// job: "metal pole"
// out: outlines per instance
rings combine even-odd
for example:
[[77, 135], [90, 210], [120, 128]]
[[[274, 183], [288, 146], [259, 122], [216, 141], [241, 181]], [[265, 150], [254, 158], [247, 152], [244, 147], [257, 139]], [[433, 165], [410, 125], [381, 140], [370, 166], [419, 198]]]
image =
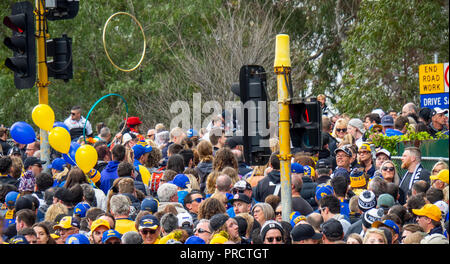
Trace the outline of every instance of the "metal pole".
[[[37, 83], [38, 91], [39, 104], [48, 104], [48, 87], [49, 83], [48, 78], [48, 72], [45, 53], [46, 45], [45, 39], [49, 37], [45, 29], [46, 25], [45, 12], [45, 0], [36, 0], [35, 3], [36, 8], [35, 12], [36, 22], [37, 53], [38, 67], [38, 79]], [[48, 132], [40, 128], [40, 150], [41, 160], [46, 161], [47, 166], [50, 162], [50, 147], [48, 139]]]
[[274, 66], [274, 71], [277, 76], [277, 85], [279, 112], [279, 129], [280, 151], [279, 160], [280, 158], [280, 175], [281, 191], [282, 217], [283, 221], [289, 222], [289, 217], [292, 210], [292, 200], [291, 187], [290, 170], [292, 154], [290, 152], [290, 134], [289, 130], [290, 124], [289, 104], [291, 99], [289, 96], [286, 77], [290, 74], [291, 64], [290, 59], [289, 36], [285, 34], [280, 34], [276, 36], [276, 46]]

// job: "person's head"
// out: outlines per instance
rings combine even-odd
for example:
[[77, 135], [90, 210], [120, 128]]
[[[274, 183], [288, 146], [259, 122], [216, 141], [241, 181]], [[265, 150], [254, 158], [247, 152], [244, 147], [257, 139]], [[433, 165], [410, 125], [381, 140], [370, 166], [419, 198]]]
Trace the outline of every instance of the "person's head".
[[209, 243], [209, 242], [211, 239], [212, 235], [212, 231], [210, 228], [210, 220], [208, 219], [200, 219], [194, 229], [194, 235], [199, 237], [205, 241], [205, 243]]
[[161, 231], [163, 236], [167, 235], [179, 227], [178, 224], [178, 220], [177, 216], [171, 213], [166, 213], [161, 217], [160, 222]]
[[388, 240], [387, 239], [384, 231], [380, 229], [376, 228], [371, 228], [367, 230], [364, 236], [363, 243], [364, 244], [388, 244]]
[[412, 102], [408, 102], [402, 107], [401, 116], [407, 117], [409, 114], [417, 114], [418, 112], [417, 106], [413, 103]]
[[130, 213], [131, 205], [131, 203], [128, 197], [124, 195], [120, 194], [116, 194], [111, 197], [110, 204], [110, 211], [116, 218], [120, 216], [124, 216], [128, 217]]
[[360, 235], [356, 233], [352, 233], [348, 235], [346, 242], [348, 244], [363, 244], [363, 240], [361, 236], [362, 235]]
[[112, 149], [111, 154], [112, 152], [112, 158], [115, 162], [116, 161], [120, 162], [124, 160], [126, 155], [126, 151], [125, 146], [118, 144], [116, 144]]
[[226, 208], [223, 202], [218, 199], [211, 197], [206, 199], [201, 203], [199, 208], [198, 219], [202, 219], [202, 218], [206, 219], [210, 219], [213, 215], [222, 213], [226, 213]]
[[351, 135], [356, 139], [358, 139], [362, 137], [362, 136], [368, 128], [365, 128], [365, 125], [360, 119], [356, 118], [352, 118], [348, 123], [347, 128], [347, 132]]
[[378, 176], [374, 176], [370, 182], [369, 181], [368, 190], [369, 190], [373, 192], [377, 198], [381, 195], [381, 194], [386, 193], [387, 187], [387, 183], [382, 177]]
[[213, 169], [217, 171], [222, 171], [224, 168], [229, 167], [236, 169], [238, 168], [238, 163], [236, 158], [231, 149], [227, 147], [222, 147], [224, 148], [219, 149], [215, 154], [213, 162]]
[[121, 238], [122, 244], [142, 244], [143, 240], [139, 233], [135, 231], [129, 231], [125, 233], [124, 233]]
[[410, 123], [408, 118], [404, 116], [399, 116], [394, 122], [394, 129], [398, 130], [404, 133], [406, 130], [406, 124], [409, 123]]
[[184, 204], [188, 211], [192, 213], [198, 214], [200, 205], [204, 200], [204, 197], [202, 193], [198, 190], [193, 190], [187, 194], [184, 199]]
[[322, 234], [320, 233], [316, 233], [316, 232], [313, 227], [309, 224], [298, 224], [293, 227], [293, 228], [290, 233], [292, 244], [318, 244], [322, 238]]
[[432, 185], [434, 188], [442, 190], [448, 186], [449, 180], [449, 169], [442, 169], [437, 173], [430, 176], [430, 178]]
[[449, 167], [448, 164], [444, 161], [442, 160], [437, 161], [434, 165], [431, 171], [431, 175], [436, 175], [442, 170], [447, 169], [448, 171]]
[[209, 140], [213, 146], [222, 147], [225, 145], [226, 140], [225, 133], [224, 129], [223, 129], [219, 127], [213, 127], [209, 133]]
[[70, 112], [71, 118], [73, 120], [78, 120], [76, 121], [80, 120], [81, 116], [81, 107], [79, 106], [73, 106], [71, 110], [71, 114]]
[[423, 228], [424, 231], [428, 233], [430, 230], [436, 227], [441, 225], [441, 217], [442, 219], [441, 211], [438, 206], [437, 206], [433, 204], [425, 204], [422, 208], [418, 209], [412, 209], [413, 214], [416, 215], [416, 221], [419, 226]]
[[251, 202], [252, 202], [250, 197], [249, 197], [243, 193], [238, 193], [233, 196], [233, 198], [229, 202], [233, 205], [234, 211], [236, 215], [240, 213], [249, 213], [251, 210], [252, 205]]
[[358, 152], [358, 158], [359, 162], [365, 166], [368, 164], [373, 164], [372, 159], [371, 148], [369, 144], [368, 143], [364, 143], [359, 147]]
[[351, 162], [352, 154], [353, 154], [351, 150], [350, 145], [345, 145], [341, 147], [340, 147], [335, 150], [336, 160], [337, 166], [343, 168], [349, 169]]
[[37, 242], [37, 244], [56, 244], [55, 240], [51, 237], [49, 228], [47, 224], [43, 222], [38, 222], [33, 225], [33, 227], [32, 227], [36, 234]]
[[331, 179], [331, 186], [333, 187], [334, 193], [337, 197], [345, 197], [347, 193], [349, 185], [348, 178], [343, 175], [337, 175]]
[[273, 208], [270, 204], [266, 203], [258, 203], [253, 206], [252, 210], [252, 214], [256, 221], [262, 226], [266, 221], [275, 219], [275, 214]]
[[213, 147], [211, 143], [207, 140], [201, 140], [197, 146], [197, 149], [199, 156], [200, 161], [212, 161], [213, 159]]
[[119, 177], [121, 177], [130, 176], [134, 178], [134, 168], [133, 164], [130, 163], [126, 161], [121, 161], [123, 162], [120, 162], [117, 168], [117, 173]]
[[326, 96], [323, 94], [319, 94], [317, 97], [317, 101], [321, 103], [320, 104], [322, 105], [322, 108], [325, 104], [326, 102]]
[[268, 220], [262, 225], [260, 234], [261, 238], [262, 239], [264, 244], [283, 244], [285, 243], [284, 234], [284, 230], [281, 224], [273, 220]]
[[75, 217], [69, 216], [65, 216], [60, 220], [58, 225], [53, 226], [54, 230], [58, 232], [62, 240], [62, 241], [66, 241], [67, 237], [71, 236], [70, 235], [79, 233], [80, 225], [80, 221]]
[[326, 244], [332, 244], [338, 241], [342, 241], [344, 237], [344, 233], [342, 224], [337, 220], [333, 218], [329, 218], [331, 219], [326, 220], [321, 226], [323, 236], [322, 237], [323, 243]]
[[410, 223], [403, 226], [403, 230], [401, 238], [399, 239], [400, 243], [405, 243], [405, 240], [408, 235], [418, 232], [424, 232], [423, 228], [421, 227], [417, 224]]
[[333, 131], [332, 136], [339, 139], [343, 139], [346, 134], [348, 133], [347, 129], [348, 123], [347, 119], [343, 118], [340, 118], [336, 120]]
[[183, 173], [184, 169], [185, 169], [184, 165], [184, 161], [183, 157], [179, 154], [175, 154], [170, 156], [167, 162], [167, 166], [166, 168], [170, 170], [174, 170], [178, 174]]
[[161, 185], [160, 185], [157, 191], [158, 199], [159, 197], [160, 202], [177, 202], [178, 200], [178, 188], [175, 184], [169, 183], [165, 183]]
[[34, 157], [27, 157], [24, 161], [24, 167], [25, 171], [31, 171], [33, 174], [35, 176], [42, 172], [43, 168], [42, 165], [46, 162]]
[[404, 169], [414, 169], [417, 164], [421, 162], [421, 152], [419, 148], [413, 147], [409, 147], [405, 149], [402, 155], [401, 162], [402, 160], [401, 168]]
[[387, 160], [381, 164], [380, 169], [383, 179], [385, 179], [385, 181], [397, 184], [399, 184], [399, 178], [395, 164], [390, 160]]
[[442, 109], [438, 107], [437, 107], [435, 108], [434, 108], [431, 114], [431, 120], [433, 127], [440, 130], [448, 124], [448, 117], [445, 115], [449, 113], [448, 109]]
[[333, 195], [327, 195], [323, 197], [322, 197], [319, 202], [319, 210], [325, 222], [331, 218], [336, 214], [340, 214], [340, 202], [338, 198]]
[[96, 220], [92, 222], [91, 229], [91, 240], [93, 243], [94, 244], [101, 244], [102, 242], [103, 233], [108, 230], [111, 229], [110, 225], [108, 221], [104, 219], [96, 219]]
[[183, 130], [179, 127], [174, 127], [170, 132], [170, 141], [179, 144], [181, 144], [186, 136], [186, 135]]
[[30, 209], [20, 209], [22, 210], [18, 210], [15, 216], [16, 220], [16, 230], [19, 231], [24, 228], [27, 227], [32, 227], [36, 220], [36, 216], [35, 212]]
[[154, 244], [158, 238], [161, 232], [160, 223], [157, 217], [150, 214], [143, 216], [140, 220], [138, 228], [139, 232], [139, 233], [143, 239], [143, 244]]

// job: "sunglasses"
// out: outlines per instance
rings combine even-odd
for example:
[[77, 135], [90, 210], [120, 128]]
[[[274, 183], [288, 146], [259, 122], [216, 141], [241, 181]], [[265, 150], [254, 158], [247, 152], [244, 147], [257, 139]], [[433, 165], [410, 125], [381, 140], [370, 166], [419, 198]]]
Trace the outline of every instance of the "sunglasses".
[[336, 128], [336, 131], [339, 132], [347, 132], [347, 128], [343, 128], [343, 129]]
[[277, 216], [282, 215], [282, 212], [275, 212], [276, 217]]
[[152, 235], [156, 233], [156, 230], [150, 229], [145, 229], [141, 231], [143, 235], [151, 234]]
[[195, 229], [194, 232], [194, 233], [198, 232], [199, 233], [207, 233], [211, 234], [211, 232], [201, 228], [197, 228], [199, 229]]
[[244, 190], [234, 189], [233, 188], [232, 193], [235, 194], [240, 193], [244, 193]]
[[367, 151], [361, 151], [357, 153], [360, 155], [365, 155], [371, 153]]
[[77, 114], [78, 113], [71, 112], [72, 117], [73, 116]]
[[383, 167], [382, 170], [385, 171], [394, 171], [394, 167]]
[[280, 236], [278, 237], [266, 237], [266, 240], [271, 243], [275, 240], [278, 242], [282, 241], [282, 237]]

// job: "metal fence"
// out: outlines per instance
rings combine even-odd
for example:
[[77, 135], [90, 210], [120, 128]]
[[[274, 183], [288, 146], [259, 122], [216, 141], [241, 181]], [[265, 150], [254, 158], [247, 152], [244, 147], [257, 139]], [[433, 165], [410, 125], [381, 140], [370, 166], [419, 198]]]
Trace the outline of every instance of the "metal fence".
[[[432, 169], [435, 164], [439, 161], [443, 161], [447, 163], [448, 165], [449, 161], [449, 157], [422, 157], [421, 159], [421, 163], [424, 168], [431, 172]], [[391, 158], [393, 162], [396, 166], [399, 177], [402, 178], [405, 174], [407, 170], [401, 168], [401, 156], [392, 156]]]

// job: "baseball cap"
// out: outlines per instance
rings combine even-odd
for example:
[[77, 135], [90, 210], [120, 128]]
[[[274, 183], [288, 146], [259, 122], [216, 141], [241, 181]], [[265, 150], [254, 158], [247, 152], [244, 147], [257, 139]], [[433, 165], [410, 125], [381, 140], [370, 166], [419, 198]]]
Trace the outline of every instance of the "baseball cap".
[[321, 168], [331, 169], [332, 166], [330, 161], [327, 159], [319, 159], [316, 164], [316, 169], [323, 169]]
[[352, 152], [349, 146], [351, 145], [345, 145], [343, 146], [342, 146], [338, 148], [333, 152], [335, 153], [336, 155], [338, 151], [342, 151], [347, 155], [350, 157], [352, 156]]
[[84, 218], [86, 215], [87, 210], [91, 209], [90, 208], [90, 205], [84, 202], [80, 202], [74, 207], [74, 211], [73, 213], [74, 215], [78, 215], [79, 217]]
[[308, 224], [299, 224], [294, 227], [291, 232], [291, 237], [293, 241], [299, 241], [308, 239], [312, 239], [317, 240], [322, 238], [322, 234], [320, 233], [316, 233], [312, 227]]
[[436, 107], [432, 110], [435, 110], [432, 112], [432, 116], [436, 115], [437, 114], [446, 114], [448, 113], [448, 109], [441, 109], [440, 107]]
[[78, 234], [73, 234], [66, 238], [65, 244], [90, 244], [89, 238], [85, 236], [85, 235], [77, 233]]
[[304, 167], [300, 164], [295, 162], [291, 164], [291, 173], [304, 173]]
[[119, 239], [121, 239], [122, 235], [117, 231], [113, 229], [108, 229], [110, 230], [105, 231], [102, 236], [102, 242], [103, 244], [109, 240], [110, 239], [115, 237]]
[[64, 166], [66, 163], [67, 162], [63, 159], [61, 158], [57, 158], [52, 161], [52, 163], [47, 167], [50, 169], [55, 169], [59, 171], [63, 171], [64, 170]]
[[372, 227], [378, 228], [380, 226], [384, 226], [389, 228], [393, 230], [394, 230], [395, 233], [398, 234], [400, 233], [400, 230], [397, 224], [393, 221], [388, 219], [388, 220], [379, 221], [375, 221], [372, 225]]
[[385, 208], [389, 208], [392, 207], [395, 203], [395, 201], [392, 195], [386, 193], [382, 193], [384, 194], [379, 195], [377, 202], [377, 205], [380, 209], [381, 207]]
[[234, 184], [233, 189], [239, 190], [241, 191], [248, 190], [252, 190], [251, 184], [244, 180], [240, 180], [238, 181]]
[[96, 220], [92, 222], [91, 227], [91, 231], [95, 231], [98, 227], [103, 226], [108, 227], [106, 228], [110, 229], [110, 225], [108, 221], [104, 219], [96, 219]]
[[447, 169], [443, 169], [445, 170], [441, 170], [437, 175], [434, 175], [430, 176], [430, 180], [440, 180], [448, 184], [449, 184], [449, 170]]
[[441, 213], [441, 211], [439, 207], [433, 204], [425, 204], [422, 208], [418, 209], [412, 209], [412, 211], [415, 215], [420, 216], [425, 216], [431, 219], [436, 221], [440, 221], [442, 216]]
[[243, 145], [243, 138], [240, 136], [233, 136], [228, 138], [227, 138], [225, 142], [225, 146], [227, 146], [231, 149], [232, 149], [239, 145]]
[[383, 148], [377, 151], [375, 156], [378, 156], [380, 154], [384, 154], [388, 156], [390, 160], [391, 157], [391, 153], [387, 150]]
[[169, 183], [175, 184], [176, 186], [181, 188], [183, 189], [187, 188], [187, 184], [191, 183], [190, 182], [189, 178], [184, 174], [177, 174], [174, 178], [173, 180], [168, 182]]
[[221, 226], [225, 224], [226, 222], [230, 217], [226, 214], [222, 213], [220, 213], [213, 215], [210, 219], [210, 228], [214, 231], [218, 230]]
[[194, 136], [199, 136], [198, 132], [195, 130], [191, 128], [191, 130], [190, 128], [187, 132], [187, 136], [188, 138], [192, 138]]
[[178, 222], [178, 226], [181, 227], [188, 225], [189, 226], [193, 226], [193, 219], [190, 213], [186, 212], [182, 213], [177, 214]]
[[204, 240], [201, 238], [197, 236], [192, 236], [187, 239], [186, 238], [185, 244], [206, 244]]
[[24, 161], [24, 167], [26, 171], [30, 165], [31, 166], [37, 164], [45, 164], [45, 161], [43, 161], [35, 157], [27, 157]]
[[322, 224], [321, 227], [322, 233], [328, 238], [339, 238], [343, 236], [344, 234], [343, 227], [341, 223], [337, 220], [333, 218], [330, 219]]
[[232, 204], [236, 201], [241, 201], [247, 204], [250, 204], [252, 202], [250, 198], [246, 195], [243, 193], [236, 193], [233, 197], [233, 198], [228, 201]]
[[77, 218], [70, 216], [65, 216], [60, 220], [59, 224], [55, 225], [54, 228], [55, 229], [68, 229], [72, 227], [80, 228], [80, 223]]
[[145, 198], [141, 203], [141, 210], [144, 210], [149, 211], [152, 213], [156, 213], [158, 209], [159, 203], [155, 198]]
[[5, 202], [7, 206], [15, 206], [16, 200], [17, 200], [19, 196], [19, 192], [14, 191], [10, 191], [5, 197]]
[[134, 154], [135, 159], [139, 159], [143, 154], [148, 153], [152, 151], [152, 147], [148, 145], [146, 146], [144, 146], [140, 144], [137, 144], [132, 147]]
[[380, 124], [384, 127], [388, 126], [392, 126], [393, 128], [394, 124], [394, 120], [392, 116], [390, 115], [386, 115], [382, 117], [381, 122]]
[[158, 228], [159, 224], [159, 222], [158, 218], [153, 215], [149, 214], [142, 217], [139, 223], [139, 229], [150, 228], [150, 229], [154, 229]]
[[316, 187], [315, 196], [318, 202], [323, 196], [329, 195], [332, 195], [334, 190], [332, 186], [328, 184], [321, 184]]
[[312, 167], [308, 165], [304, 165], [306, 166], [303, 166], [304, 172], [304, 176], [313, 177], [315, 177], [315, 169]]
[[360, 150], [371, 152], [371, 148], [369, 144], [368, 143], [364, 143], [359, 147], [358, 151], [362, 151]]

